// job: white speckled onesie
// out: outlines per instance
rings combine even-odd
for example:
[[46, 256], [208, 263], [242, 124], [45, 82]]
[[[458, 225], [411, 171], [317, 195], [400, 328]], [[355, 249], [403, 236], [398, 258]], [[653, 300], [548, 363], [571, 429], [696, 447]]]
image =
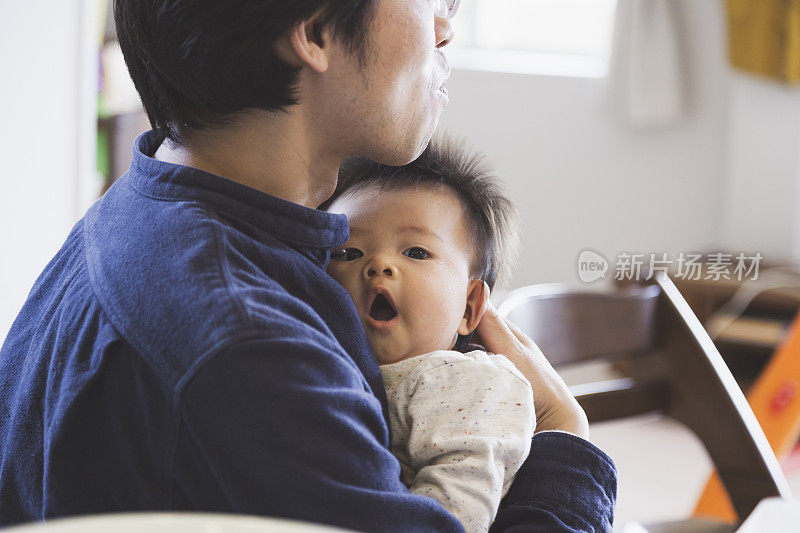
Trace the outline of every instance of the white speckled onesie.
[[445, 506], [462, 524], [467, 532], [486, 532], [496, 516], [500, 500], [506, 493], [517, 471], [528, 455], [535, 424], [535, 415], [531, 385], [507, 358], [501, 355], [475, 351], [464, 354], [454, 351], [437, 351], [380, 367], [383, 375], [389, 406], [391, 437], [391, 450], [402, 464], [402, 482], [414, 493], [433, 497]]

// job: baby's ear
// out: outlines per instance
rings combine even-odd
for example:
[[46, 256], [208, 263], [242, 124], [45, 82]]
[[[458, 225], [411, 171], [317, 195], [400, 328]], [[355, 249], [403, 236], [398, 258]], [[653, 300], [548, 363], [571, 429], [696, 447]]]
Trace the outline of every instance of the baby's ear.
[[468, 288], [466, 304], [464, 315], [458, 327], [458, 333], [461, 335], [467, 335], [475, 330], [486, 309], [489, 297], [489, 291], [488, 286], [482, 279], [474, 279], [469, 282]]

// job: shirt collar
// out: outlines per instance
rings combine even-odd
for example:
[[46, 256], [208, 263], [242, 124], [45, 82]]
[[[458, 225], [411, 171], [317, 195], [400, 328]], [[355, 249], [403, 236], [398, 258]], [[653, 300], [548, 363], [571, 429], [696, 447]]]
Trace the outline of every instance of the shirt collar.
[[308, 208], [262, 192], [213, 174], [191, 167], [160, 161], [152, 157], [157, 148], [153, 130], [140, 134], [133, 145], [133, 157], [128, 175], [129, 183], [141, 193], [151, 197], [166, 200], [192, 200], [202, 202], [263, 229], [285, 242], [312, 248], [328, 249], [341, 245], [349, 239], [349, 231], [346, 216]]

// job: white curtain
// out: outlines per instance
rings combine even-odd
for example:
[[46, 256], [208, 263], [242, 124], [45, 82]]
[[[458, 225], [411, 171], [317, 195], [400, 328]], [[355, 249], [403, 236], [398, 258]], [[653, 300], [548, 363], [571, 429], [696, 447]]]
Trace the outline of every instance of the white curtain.
[[683, 116], [686, 105], [686, 91], [687, 73], [682, 54], [681, 38], [678, 17], [681, 6], [679, 0], [618, 0], [612, 54], [609, 74], [612, 93], [625, 122], [635, 127], [658, 127], [673, 124]]

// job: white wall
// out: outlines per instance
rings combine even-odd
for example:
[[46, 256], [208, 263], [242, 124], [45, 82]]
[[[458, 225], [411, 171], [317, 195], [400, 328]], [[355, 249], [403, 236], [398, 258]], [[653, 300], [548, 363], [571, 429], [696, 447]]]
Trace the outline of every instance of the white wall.
[[520, 263], [509, 286], [551, 281], [576, 281], [575, 267], [578, 253], [585, 248], [595, 248], [612, 261], [619, 252], [677, 252], [718, 246], [723, 235], [723, 184], [725, 163], [725, 128], [727, 105], [727, 73], [722, 5], [717, 0], [683, 0], [682, 26], [685, 34], [689, 111], [685, 119], [677, 125], [659, 130], [631, 130], [613, 112], [606, 79], [501, 74], [455, 70], [448, 85], [451, 101], [439, 125], [469, 138], [477, 148], [490, 156], [507, 182], [520, 211], [523, 246]]
[[4, 0], [0, 4], [0, 71], [3, 77], [0, 86], [0, 101], [3, 105], [0, 133], [0, 343], [3, 339], [37, 276], [60, 246], [85, 205], [85, 198], [92, 194], [91, 186], [94, 151], [92, 122], [94, 101], [91, 87], [96, 81], [96, 57], [87, 56], [87, 40], [94, 36], [90, 28], [95, 2], [78, 0], [30, 0], [22, 3]]
[[737, 73], [731, 78], [731, 95], [727, 139], [727, 185], [725, 197], [725, 240], [734, 249], [761, 251], [766, 260], [781, 262], [800, 259], [800, 88]]

